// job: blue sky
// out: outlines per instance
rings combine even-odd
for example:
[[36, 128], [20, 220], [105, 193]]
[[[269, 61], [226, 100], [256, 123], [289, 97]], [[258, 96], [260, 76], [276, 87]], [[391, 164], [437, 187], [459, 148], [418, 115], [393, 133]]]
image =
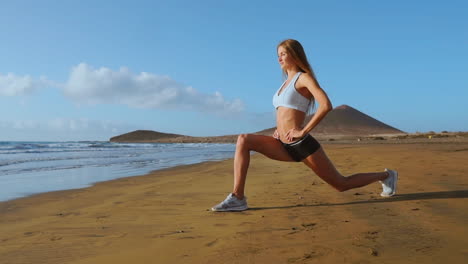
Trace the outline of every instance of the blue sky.
[[255, 132], [275, 125], [272, 96], [282, 82], [281, 71], [277, 63], [276, 46], [283, 39], [294, 38], [302, 43], [319, 81], [335, 106], [347, 104], [383, 122], [408, 132], [443, 131], [468, 131], [468, 22], [466, 1], [211, 1], [2, 1], [0, 12], [0, 114], [0, 140], [106, 140], [112, 136], [138, 129], [145, 129], [196, 136], [209, 136]]

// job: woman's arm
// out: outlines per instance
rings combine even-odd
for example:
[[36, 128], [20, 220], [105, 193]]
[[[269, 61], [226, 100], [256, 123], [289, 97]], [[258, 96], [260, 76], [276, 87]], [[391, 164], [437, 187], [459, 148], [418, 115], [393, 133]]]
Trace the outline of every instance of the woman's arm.
[[318, 125], [321, 120], [325, 117], [327, 113], [333, 109], [330, 101], [327, 95], [323, 89], [319, 85], [315, 78], [314, 78], [309, 74], [302, 74], [299, 79], [297, 83], [299, 87], [305, 87], [308, 89], [315, 99], [319, 106], [316, 112], [308, 123], [303, 127], [301, 132], [304, 136], [310, 132], [314, 127]]
[[315, 79], [309, 74], [301, 74], [301, 75], [296, 83], [298, 87], [306, 87], [315, 99], [319, 106], [316, 112], [308, 123], [302, 128], [293, 128], [287, 132], [285, 136], [287, 140], [292, 141], [298, 138], [302, 138], [306, 135], [325, 117], [328, 112], [332, 110], [332, 105], [327, 95], [323, 90]]

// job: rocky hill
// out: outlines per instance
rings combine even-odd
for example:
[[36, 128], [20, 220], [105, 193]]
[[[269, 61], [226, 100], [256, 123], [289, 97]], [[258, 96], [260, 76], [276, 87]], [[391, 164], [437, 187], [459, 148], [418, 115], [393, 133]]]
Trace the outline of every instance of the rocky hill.
[[166, 139], [181, 137], [186, 137], [183, 135], [173, 134], [157, 132], [156, 131], [144, 130], [137, 130], [132, 132], [131, 132], [117, 136], [111, 138], [110, 141], [113, 142], [147, 142], [152, 141], [150, 142]]

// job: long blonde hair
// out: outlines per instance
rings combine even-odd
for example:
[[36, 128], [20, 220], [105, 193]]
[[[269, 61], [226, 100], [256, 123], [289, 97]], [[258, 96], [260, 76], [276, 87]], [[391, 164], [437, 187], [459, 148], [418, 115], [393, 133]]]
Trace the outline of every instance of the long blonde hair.
[[[299, 70], [305, 73], [309, 73], [316, 82], [318, 83], [314, 72], [308, 61], [307, 57], [303, 48], [299, 41], [292, 39], [287, 39], [280, 42], [277, 46], [277, 51], [282, 46], [291, 57], [294, 63], [298, 66]], [[312, 96], [311, 102], [311, 106], [306, 113], [310, 114], [315, 106], [315, 100]], [[287, 72], [283, 69], [283, 77], [287, 77]]]
[[[295, 64], [299, 67], [300, 71], [304, 72], [305, 73], [310, 73], [313, 78], [315, 79], [316, 77], [314, 72], [308, 61], [307, 57], [303, 48], [299, 41], [292, 39], [287, 39], [277, 44], [277, 49], [278, 51], [279, 47], [283, 47], [292, 58]], [[286, 71], [283, 70], [283, 74], [287, 75], [286, 74]]]

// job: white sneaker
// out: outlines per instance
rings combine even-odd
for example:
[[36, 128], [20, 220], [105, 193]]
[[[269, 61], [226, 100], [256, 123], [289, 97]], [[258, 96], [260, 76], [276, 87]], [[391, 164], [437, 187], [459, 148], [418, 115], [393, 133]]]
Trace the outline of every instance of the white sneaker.
[[231, 193], [230, 193], [225, 200], [211, 208], [212, 211], [216, 211], [220, 212], [227, 211], [243, 211], [248, 209], [247, 202], [247, 197], [245, 197], [241, 200], [240, 200], [235, 196]]
[[382, 185], [383, 191], [381, 194], [382, 197], [388, 197], [392, 196], [396, 193], [398, 177], [398, 172], [394, 170], [385, 169], [386, 173], [387, 171], [389, 175], [390, 176], [385, 179], [386, 180], [380, 181]]

